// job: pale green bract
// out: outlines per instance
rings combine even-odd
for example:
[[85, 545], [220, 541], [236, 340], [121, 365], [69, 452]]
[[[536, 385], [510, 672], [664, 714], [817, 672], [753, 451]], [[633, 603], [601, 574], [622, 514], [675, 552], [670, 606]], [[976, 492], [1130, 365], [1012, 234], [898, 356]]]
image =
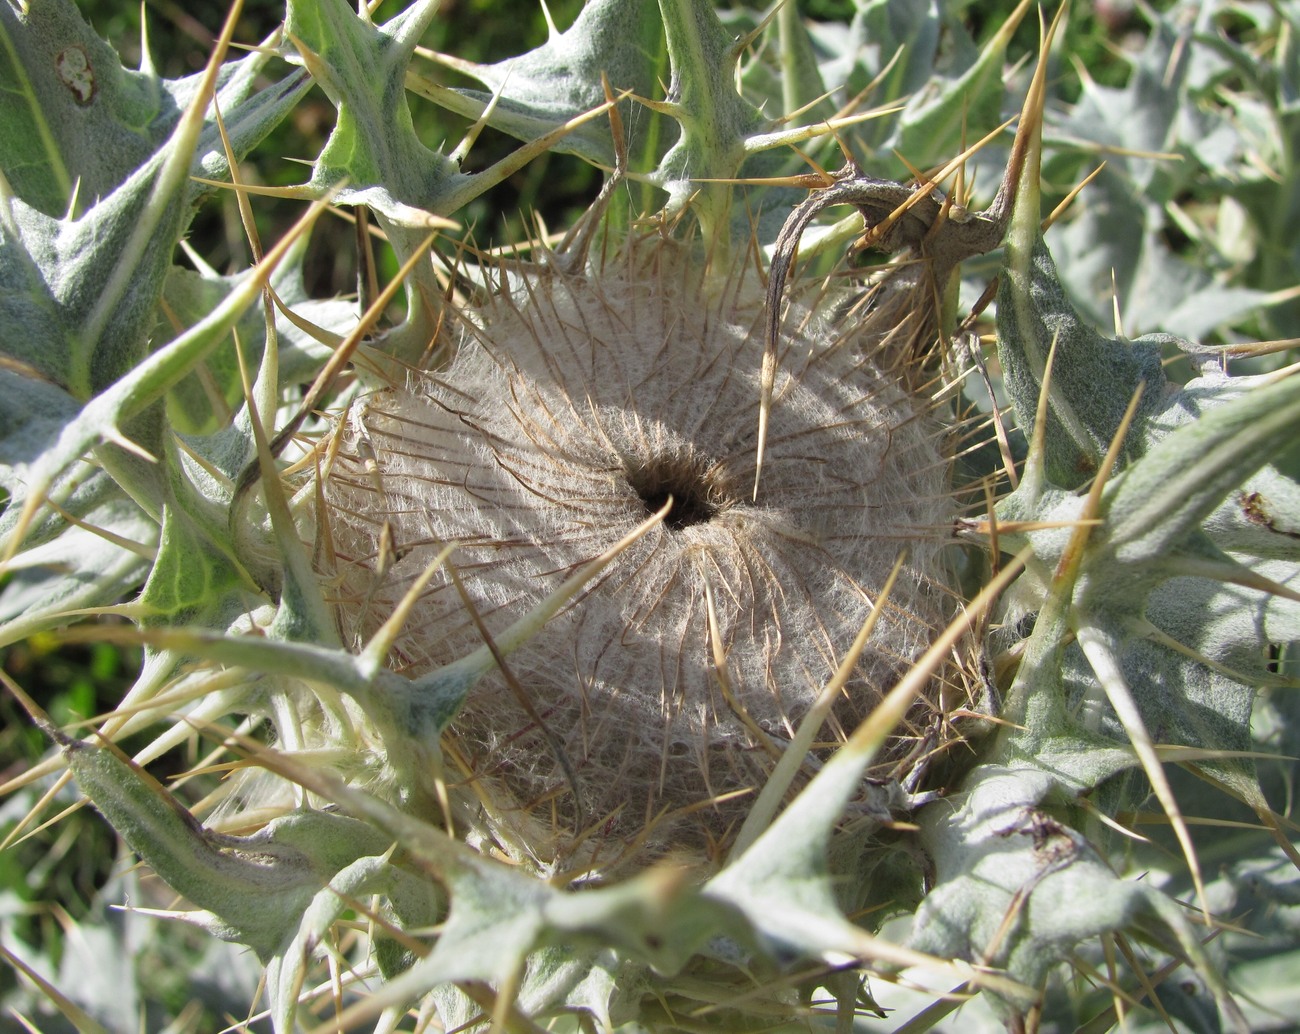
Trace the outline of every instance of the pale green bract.
[[[233, 975], [218, 1009], [238, 1018], [266, 1009], [271, 1030], [345, 1029], [826, 1030], [1009, 1030], [1287, 1029], [1300, 983], [1295, 827], [1285, 813], [1300, 747], [1296, 645], [1300, 640], [1300, 377], [1274, 356], [1233, 377], [1222, 341], [1295, 337], [1300, 220], [1293, 179], [1300, 154], [1300, 4], [1181, 3], [1151, 19], [1126, 84], [1047, 95], [1067, 73], [1053, 50], [1032, 82], [1015, 41], [1025, 4], [977, 45], [963, 21], [968, 4], [857, 0], [847, 23], [804, 21], [791, 3], [764, 17], [695, 0], [591, 0], [570, 26], [527, 54], [476, 64], [420, 46], [440, 6], [421, 0], [380, 22], [339, 0], [288, 0], [283, 27], [248, 55], [217, 46], [207, 71], [178, 81], [126, 68], [67, 0], [0, 4], [0, 557], [0, 648], [62, 633], [144, 644], [144, 666], [115, 713], [61, 732], [7, 673], [4, 681], [58, 748], [40, 772], [7, 783], [6, 835], [46, 818], [43, 782], [65, 766], [99, 812], [185, 906], [85, 924], [59, 969], [0, 915], [0, 946], [17, 976], [3, 993], [13, 1011], [83, 1030], [115, 1029], [161, 1015], [135, 985], [145, 957], [130, 938], [169, 938], [176, 917], [252, 953], [202, 952]], [[553, 275], [595, 274], [604, 240], [659, 235], [706, 271], [769, 263], [785, 218], [852, 152], [861, 183], [910, 179], [897, 155], [928, 174], [992, 132], [961, 173], [986, 205], [1007, 168], [1013, 130], [993, 132], [1026, 98], [1009, 178], [991, 216], [1006, 223], [1005, 247], [934, 291], [944, 339], [996, 274], [993, 375], [953, 345], [925, 370], [969, 506], [955, 523], [953, 594], [965, 624], [913, 666], [867, 722], [818, 755], [797, 792], [756, 787], [751, 817], [709, 867], [650, 866], [606, 880], [532, 871], [445, 795], [443, 735], [474, 688], [600, 577], [602, 556], [475, 652], [411, 676], [393, 655], [404, 611], [353, 650], [341, 638], [320, 485], [335, 418], [427, 359], [465, 283], [508, 279], [522, 297]], [[314, 205], [253, 269], [225, 276], [177, 252], [195, 211], [317, 86], [338, 116], [297, 197]], [[466, 261], [451, 229], [466, 207], [547, 150], [578, 156], [614, 183], [567, 238], [539, 245], [537, 266]], [[310, 295], [302, 276], [306, 237], [326, 206], [366, 207], [407, 273], [400, 317], [360, 328], [353, 303]], [[945, 713], [970, 746], [912, 779], [871, 779], [914, 695], [960, 670], [970, 694]], [[511, 155], [475, 174], [421, 141], [409, 94], [520, 140]], [[245, 770], [202, 805], [146, 771], [171, 750], [223, 743]], [[864, 231], [862, 209], [816, 220], [803, 238], [805, 295], [833, 310], [848, 292], [805, 290]], [[1093, 169], [1110, 156], [1058, 227], [1043, 230], [1044, 201]], [[1130, 337], [1098, 327], [1113, 280]], [[72, 973], [113, 953], [113, 987]], [[108, 904], [136, 897], [114, 882]]]

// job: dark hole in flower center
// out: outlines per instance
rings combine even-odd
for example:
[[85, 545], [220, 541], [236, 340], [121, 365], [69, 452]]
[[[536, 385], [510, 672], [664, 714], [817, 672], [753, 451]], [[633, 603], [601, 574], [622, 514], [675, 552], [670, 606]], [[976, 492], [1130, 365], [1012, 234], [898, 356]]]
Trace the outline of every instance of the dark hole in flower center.
[[663, 521], [673, 532], [708, 522], [729, 507], [735, 500], [724, 475], [719, 468], [700, 463], [693, 457], [661, 456], [652, 458], [647, 462], [628, 462], [625, 469], [628, 483], [640, 499], [648, 513], [657, 513], [671, 498], [673, 506]]

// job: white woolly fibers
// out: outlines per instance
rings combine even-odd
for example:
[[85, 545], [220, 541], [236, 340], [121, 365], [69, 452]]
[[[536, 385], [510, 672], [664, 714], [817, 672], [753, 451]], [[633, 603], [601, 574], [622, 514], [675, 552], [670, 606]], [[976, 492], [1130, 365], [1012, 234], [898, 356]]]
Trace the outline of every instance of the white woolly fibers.
[[[946, 617], [936, 557], [952, 512], [944, 461], [925, 405], [880, 371], [870, 352], [881, 328], [835, 327], [806, 311], [789, 311], [759, 493], [753, 501], [764, 302], [752, 275], [712, 279], [670, 244], [633, 247], [596, 273], [531, 272], [515, 292], [499, 291], [463, 326], [458, 355], [448, 367], [375, 394], [355, 408], [326, 486], [344, 635], [363, 643], [445, 543], [458, 543], [451, 560], [489, 630], [502, 629], [550, 594], [574, 569], [618, 541], [672, 496], [669, 517], [618, 558], [597, 583], [506, 663], [550, 735], [550, 742], [499, 674], [475, 686], [448, 735], [449, 751], [499, 806], [494, 821], [526, 832], [529, 851], [548, 864], [580, 855], [595, 867], [632, 854], [723, 845], [746, 805], [743, 794], [715, 803], [714, 796], [756, 789], [867, 618], [901, 550], [910, 556], [855, 673], [819, 739], [833, 742], [866, 715]], [[450, 578], [440, 573], [424, 593], [390, 660], [394, 668], [417, 675], [462, 656], [483, 642]], [[711, 591], [726, 664], [715, 665], [705, 588]]]

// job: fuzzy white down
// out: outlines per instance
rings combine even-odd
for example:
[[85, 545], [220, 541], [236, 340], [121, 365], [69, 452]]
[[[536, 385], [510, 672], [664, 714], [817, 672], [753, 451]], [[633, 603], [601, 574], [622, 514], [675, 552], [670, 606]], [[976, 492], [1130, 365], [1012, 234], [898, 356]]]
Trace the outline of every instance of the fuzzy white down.
[[[952, 510], [945, 463], [924, 403], [913, 400], [873, 362], [868, 327], [836, 327], [792, 305], [786, 328], [759, 494], [751, 501], [758, 420], [762, 295], [751, 274], [712, 279], [669, 246], [642, 247], [612, 261], [596, 275], [531, 274], [514, 293], [499, 292], [461, 326], [460, 351], [448, 367], [375, 394], [355, 409], [326, 486], [344, 635], [361, 644], [446, 542], [460, 544], [451, 558], [487, 627], [499, 630], [532, 608], [578, 566], [614, 544], [672, 494], [670, 517], [620, 557], [598, 582], [507, 663], [569, 760], [583, 807], [554, 752], [501, 677], [474, 688], [447, 740], [499, 811], [493, 821], [513, 827], [538, 861], [579, 854], [588, 865], [616, 864], [622, 854], [718, 848], [743, 814], [745, 798], [710, 805], [711, 796], [759, 787], [773, 760], [865, 621], [900, 550], [909, 561], [856, 671], [820, 740], [832, 742], [863, 717], [946, 618], [939, 555]], [[427, 589], [391, 657], [392, 667], [415, 675], [455, 659], [482, 643], [451, 581], [441, 573]], [[731, 701], [713, 659], [705, 586], [712, 587]], [[396, 560], [381, 561], [384, 522]], [[695, 805], [691, 818], [661, 817]], [[588, 824], [585, 839], [573, 827], [580, 814]]]

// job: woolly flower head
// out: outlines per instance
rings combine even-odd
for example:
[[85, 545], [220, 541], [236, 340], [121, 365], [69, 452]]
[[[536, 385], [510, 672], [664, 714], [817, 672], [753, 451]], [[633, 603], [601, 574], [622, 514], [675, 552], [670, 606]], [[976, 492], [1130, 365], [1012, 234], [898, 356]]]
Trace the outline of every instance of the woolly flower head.
[[[672, 500], [664, 520], [623, 552], [579, 598], [470, 693], [443, 742], [447, 782], [502, 846], [541, 865], [603, 870], [670, 851], [704, 854], [724, 849], [745, 808], [874, 609], [880, 609], [871, 639], [819, 735], [818, 750], [832, 749], [864, 717], [947, 618], [939, 558], [952, 507], [940, 442], [928, 406], [881, 369], [880, 329], [858, 317], [841, 326], [794, 306], [787, 312], [760, 481], [754, 494], [765, 305], [753, 271], [713, 276], [681, 246], [656, 239], [633, 245], [581, 274], [550, 268], [510, 268], [478, 309], [458, 317], [460, 339], [453, 361], [364, 398], [347, 416], [325, 486], [341, 631], [356, 644], [366, 641], [438, 553], [454, 542], [449, 561], [425, 590], [390, 659], [392, 667], [414, 676], [454, 660], [533, 608], [578, 567], [608, 549]], [[904, 552], [903, 573], [886, 600], [881, 588]], [[927, 703], [912, 718], [918, 738], [935, 713]]]

